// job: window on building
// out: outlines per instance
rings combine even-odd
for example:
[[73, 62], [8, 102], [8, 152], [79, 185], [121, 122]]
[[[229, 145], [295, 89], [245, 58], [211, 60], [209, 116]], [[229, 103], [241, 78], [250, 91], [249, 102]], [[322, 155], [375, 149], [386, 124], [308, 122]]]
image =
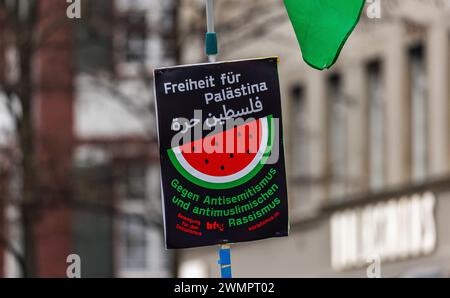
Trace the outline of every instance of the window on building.
[[[122, 212], [127, 215], [118, 220], [118, 226], [121, 227], [120, 232], [120, 267], [119, 274], [124, 277], [153, 276], [153, 274], [159, 274], [163, 275], [170, 270], [164, 264], [168, 255], [163, 253], [163, 247], [160, 230], [148, 225], [148, 221], [159, 220], [161, 215], [160, 191], [159, 168], [156, 164], [148, 164], [147, 162], [137, 161], [132, 162], [128, 161], [126, 165], [120, 168], [122, 175], [123, 184], [120, 208]], [[164, 270], [159, 273], [158, 270]]]
[[145, 62], [147, 49], [147, 34], [148, 30], [147, 25], [147, 17], [145, 11], [131, 11], [127, 13], [124, 19], [124, 29], [125, 35], [124, 46], [125, 58], [126, 62], [134, 63], [132, 62], [141, 63]]
[[290, 124], [290, 153], [291, 161], [290, 161], [293, 184], [293, 192], [295, 196], [293, 203], [293, 209], [296, 213], [300, 214], [309, 210], [310, 206], [309, 186], [310, 184], [309, 180], [308, 153], [308, 138], [306, 110], [306, 96], [304, 87], [296, 83], [291, 89]]
[[88, 161], [82, 166], [76, 166], [74, 169], [74, 198], [81, 208], [75, 208], [72, 215], [73, 227], [73, 248], [81, 258], [84, 263], [81, 268], [81, 273], [83, 277], [91, 278], [104, 277], [112, 277], [114, 274], [114, 259], [113, 246], [114, 242], [113, 223], [114, 219], [112, 214], [108, 212], [98, 212], [99, 209], [110, 210], [113, 206], [113, 180], [112, 169], [110, 165], [106, 163], [97, 163], [95, 162], [90, 165]]
[[133, 271], [138, 270], [144, 270], [148, 269], [148, 257], [149, 245], [148, 241], [147, 232], [145, 226], [137, 220], [127, 219], [122, 221], [122, 258], [121, 258], [123, 270], [129, 270]]
[[291, 97], [292, 99], [290, 112], [291, 126], [291, 141], [292, 139], [291, 148], [292, 171], [295, 178], [307, 176], [307, 161], [308, 159], [306, 147], [307, 137], [307, 130], [306, 107], [304, 87], [296, 85], [291, 88]]
[[142, 164], [132, 164], [126, 165], [123, 174], [124, 174], [123, 178], [124, 188], [124, 195], [125, 199], [132, 200], [145, 200], [147, 196], [147, 182], [146, 163]]
[[[447, 103], [449, 103], [450, 101], [450, 31], [448, 35], [448, 41], [447, 39], [448, 45], [448, 53], [447, 64], [447, 68], [449, 71], [447, 73]], [[448, 117], [447, 118], [446, 127], [450, 135], [450, 117]], [[447, 147], [448, 160], [450, 161], [450, 143], [448, 143], [447, 144], [448, 149]], [[449, 115], [450, 116], [450, 105], [448, 105], [447, 108], [447, 115]], [[449, 142], [450, 140], [447, 140], [447, 142]]]
[[162, 15], [161, 19], [159, 23], [161, 28], [162, 46], [162, 52], [163, 58], [174, 63], [180, 54], [179, 52], [178, 37], [178, 31], [176, 27], [177, 23], [176, 21], [179, 17], [178, 15], [180, 10], [179, 10], [177, 2], [169, 0], [170, 1], [164, 1], [164, 4], [162, 8]]
[[347, 162], [346, 158], [347, 146], [347, 124], [346, 120], [347, 116], [347, 105], [342, 86], [342, 76], [335, 74], [330, 76], [327, 83], [328, 105], [328, 155], [330, 187], [330, 196], [333, 198], [338, 198], [344, 195], [345, 192], [346, 178], [347, 173], [346, 168]]
[[82, 6], [82, 18], [74, 22], [75, 26], [75, 51], [76, 67], [79, 72], [91, 72], [100, 70], [109, 72], [113, 72], [113, 17], [112, 19], [113, 11], [112, 1], [108, 0], [98, 0], [94, 1], [83, 1]]
[[385, 140], [386, 136], [385, 119], [384, 86], [382, 72], [382, 66], [380, 61], [375, 61], [367, 64], [368, 100], [368, 124], [369, 132], [368, 136], [369, 166], [369, 182], [371, 190], [377, 190], [382, 188], [385, 183]]
[[160, 173], [160, 169], [156, 162], [154, 163], [149, 166], [147, 178], [147, 182], [148, 186], [147, 186], [150, 203], [151, 207], [158, 208], [160, 208], [161, 204], [161, 194]]
[[412, 179], [416, 182], [420, 182], [424, 180], [428, 172], [428, 150], [427, 146], [428, 142], [427, 125], [428, 121], [427, 117], [428, 113], [427, 102], [426, 77], [425, 52], [423, 46], [417, 46], [410, 49], [409, 54], [409, 79], [410, 109], [411, 115], [410, 119], [411, 141], [411, 159]]

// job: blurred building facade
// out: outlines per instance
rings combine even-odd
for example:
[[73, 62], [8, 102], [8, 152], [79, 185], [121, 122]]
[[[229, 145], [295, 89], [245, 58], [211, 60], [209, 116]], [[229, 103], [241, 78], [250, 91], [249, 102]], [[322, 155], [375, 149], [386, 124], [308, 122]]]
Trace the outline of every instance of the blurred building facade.
[[[80, 179], [88, 192], [92, 185], [107, 185], [107, 197], [112, 199], [117, 210], [115, 216], [106, 216], [103, 227], [98, 231], [99, 241], [92, 232], [92, 226], [100, 224], [98, 215], [81, 212], [78, 229], [91, 231], [79, 234], [89, 238], [78, 240], [78, 247], [86, 252], [86, 265], [95, 273], [98, 267], [98, 257], [102, 255], [105, 272], [97, 272], [98, 276], [112, 275], [118, 277], [170, 277], [173, 273], [171, 254], [164, 251], [156, 128], [153, 103], [152, 71], [155, 66], [173, 64], [173, 57], [166, 51], [172, 40], [163, 33], [171, 31], [171, 22], [163, 21], [171, 16], [172, 1], [119, 1], [84, 1], [84, 25], [77, 28], [77, 40], [85, 40], [78, 44], [77, 60], [79, 71], [76, 78], [75, 129], [78, 141], [74, 158]], [[104, 37], [100, 40], [86, 28], [93, 27]], [[97, 23], [99, 15], [103, 22]], [[90, 174], [95, 180], [89, 179]]]
[[[380, 267], [382, 277], [448, 277], [450, 273], [450, 238], [448, 233], [450, 204], [450, 10], [448, 4], [412, 1], [382, 1], [381, 18], [367, 18], [368, 11], [345, 47], [338, 62], [331, 70], [322, 72], [310, 69], [302, 62], [290, 23], [278, 20], [275, 11], [281, 12], [282, 8], [271, 4], [272, 13], [260, 23], [248, 19], [246, 30], [253, 25], [258, 29], [265, 31], [262, 37], [248, 39], [229, 49], [226, 37], [220, 46], [228, 50], [220, 53], [220, 60], [247, 58], [257, 56], [280, 55], [279, 75], [282, 86], [290, 210], [291, 232], [288, 238], [236, 244], [232, 246], [233, 273], [237, 277], [357, 277], [376, 276]], [[180, 276], [219, 276], [216, 247], [183, 251], [180, 262]], [[230, 13], [221, 12], [219, 19], [223, 21], [238, 11], [235, 7]], [[266, 31], [264, 24], [276, 20]]]
[[[164, 251], [158, 158], [151, 73], [154, 66], [173, 64], [173, 55], [165, 50], [171, 48], [171, 1], [92, 1], [81, 1], [82, 19], [67, 19], [66, 12], [68, 5], [65, 1], [44, 0], [40, 1], [6, 1], [12, 11], [26, 15], [27, 10], [37, 8], [40, 28], [56, 32], [34, 55], [33, 72], [35, 83], [33, 102], [36, 107], [33, 126], [36, 131], [36, 142], [42, 145], [38, 154], [45, 162], [38, 167], [40, 177], [48, 175], [49, 185], [67, 185], [54, 190], [41, 189], [37, 195], [43, 199], [36, 204], [39, 214], [32, 223], [26, 225], [21, 210], [20, 184], [23, 178], [13, 165], [16, 149], [14, 139], [14, 121], [6, 104], [6, 99], [0, 92], [0, 240], [0, 276], [11, 277], [23, 276], [24, 239], [23, 226], [30, 226], [33, 234], [34, 276], [65, 277], [69, 264], [65, 258], [74, 253], [81, 257], [81, 277], [168, 277], [173, 275], [172, 254]], [[0, 73], [5, 75], [7, 66], [16, 65], [13, 58], [17, 49], [0, 45]], [[51, 20], [44, 18], [49, 10], [55, 18]], [[5, 26], [1, 23], [0, 37]], [[50, 167], [51, 161], [59, 166]], [[65, 169], [56, 171], [62, 164]], [[8, 19], [0, 17], [0, 23]], [[50, 28], [43, 28], [47, 25], [57, 26]]]

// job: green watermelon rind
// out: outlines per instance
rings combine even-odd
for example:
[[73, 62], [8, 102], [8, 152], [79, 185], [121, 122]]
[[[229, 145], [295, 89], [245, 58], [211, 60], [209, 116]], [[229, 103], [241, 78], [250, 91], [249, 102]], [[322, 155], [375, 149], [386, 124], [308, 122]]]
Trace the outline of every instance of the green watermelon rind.
[[195, 184], [205, 188], [219, 190], [226, 189], [230, 189], [241, 185], [247, 182], [256, 176], [262, 169], [265, 165], [267, 160], [271, 153], [274, 139], [273, 122], [273, 116], [271, 115], [267, 117], [268, 121], [267, 120], [268, 125], [269, 135], [266, 151], [263, 155], [260, 161], [255, 168], [251, 170], [248, 174], [241, 178], [234, 181], [221, 183], [214, 183], [205, 181], [195, 177], [184, 169], [179, 163], [172, 149], [168, 149], [168, 154], [169, 158], [174, 166], [181, 175], [189, 181]]

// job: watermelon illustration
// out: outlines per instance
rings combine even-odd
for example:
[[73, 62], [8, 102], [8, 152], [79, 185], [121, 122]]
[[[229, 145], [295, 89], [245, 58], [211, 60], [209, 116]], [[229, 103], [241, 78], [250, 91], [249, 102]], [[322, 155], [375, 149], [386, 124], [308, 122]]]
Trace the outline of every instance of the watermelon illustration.
[[263, 167], [271, 153], [274, 133], [273, 128], [273, 120], [272, 115], [252, 121], [248, 121], [243, 124], [216, 134], [175, 147], [168, 150], [168, 156], [174, 166], [178, 171], [182, 175], [188, 180], [193, 183], [208, 189], [226, 189], [238, 186], [252, 179]]

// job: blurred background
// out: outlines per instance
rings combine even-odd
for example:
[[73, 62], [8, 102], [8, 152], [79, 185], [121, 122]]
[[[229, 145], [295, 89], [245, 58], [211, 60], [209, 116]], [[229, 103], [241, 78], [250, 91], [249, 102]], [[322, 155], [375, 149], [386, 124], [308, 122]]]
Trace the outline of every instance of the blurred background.
[[[153, 91], [153, 69], [157, 67], [204, 62], [204, 34], [206, 30], [205, 2], [201, 0], [0, 0], [0, 277], [66, 277], [68, 255], [80, 255], [82, 277], [218, 277], [217, 247], [172, 251], [164, 250], [158, 154]], [[291, 228], [289, 237], [232, 245], [233, 274], [240, 277], [450, 277], [450, 97], [450, 1], [392, 0], [368, 1], [360, 23], [344, 48], [336, 65], [329, 71], [319, 72], [308, 67], [304, 62], [282, 2], [273, 0], [216, 0], [216, 23], [220, 46], [218, 60], [225, 60], [280, 55], [279, 72], [283, 104]]]

